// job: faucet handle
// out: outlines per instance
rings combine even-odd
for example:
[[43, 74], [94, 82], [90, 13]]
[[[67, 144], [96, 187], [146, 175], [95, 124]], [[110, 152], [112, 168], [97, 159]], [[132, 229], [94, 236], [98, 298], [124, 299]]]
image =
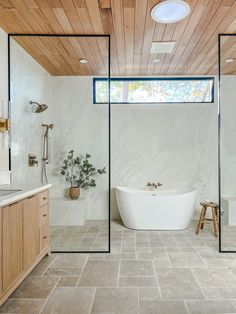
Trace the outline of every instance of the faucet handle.
[[36, 155], [32, 154], [28, 154], [28, 166], [32, 167], [33, 166], [37, 165], [38, 167], [38, 161], [36, 159]]

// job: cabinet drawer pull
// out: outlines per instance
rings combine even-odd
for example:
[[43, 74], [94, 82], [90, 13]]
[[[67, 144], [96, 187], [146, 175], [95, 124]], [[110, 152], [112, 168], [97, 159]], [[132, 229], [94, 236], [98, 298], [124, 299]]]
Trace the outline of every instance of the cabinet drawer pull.
[[48, 197], [43, 197], [43, 200], [46, 200], [47, 198]]
[[43, 217], [46, 217], [47, 215], [48, 214], [43, 214]]
[[43, 239], [47, 239], [47, 236], [43, 236]]

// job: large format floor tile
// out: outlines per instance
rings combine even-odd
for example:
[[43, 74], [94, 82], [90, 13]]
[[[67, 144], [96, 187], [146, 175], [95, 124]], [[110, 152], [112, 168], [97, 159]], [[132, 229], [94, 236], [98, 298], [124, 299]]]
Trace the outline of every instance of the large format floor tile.
[[24, 298], [30, 299], [28, 298], [37, 299], [42, 299], [47, 297], [53, 289], [57, 283], [59, 279], [55, 277], [36, 277], [28, 276], [23, 282], [15, 291], [11, 296], [11, 298], [19, 298], [26, 299]]
[[49, 298], [42, 312], [44, 314], [55, 314], [55, 313], [59, 314], [74, 313], [85, 314], [89, 314], [94, 296], [95, 292], [95, 288], [56, 288]]
[[86, 265], [79, 281], [79, 286], [92, 287], [111, 286], [109, 287], [117, 286], [118, 277], [119, 261], [117, 260], [89, 260]]
[[164, 268], [162, 269], [157, 269], [157, 274], [161, 292], [162, 297], [165, 299], [200, 299], [205, 298], [203, 293], [200, 287], [197, 283], [190, 269], [186, 268], [185, 269], [177, 268]]
[[196, 252], [169, 252], [168, 254], [172, 263], [174, 267], [190, 267], [188, 268], [194, 267], [198, 267], [205, 266], [204, 262], [203, 261]]
[[12, 299], [8, 299], [0, 309], [0, 313], [38, 313], [41, 309], [42, 308], [45, 301], [43, 300], [45, 299], [36, 299], [30, 300], [26, 299], [22, 300]]
[[[218, 241], [212, 233], [212, 229], [206, 227], [199, 235], [195, 235], [195, 222], [185, 231], [146, 231], [130, 230], [122, 226], [121, 222], [112, 222], [111, 237], [111, 254], [53, 254], [49, 257], [45, 257], [0, 309], [0, 313], [8, 314], [13, 313], [30, 313], [39, 314], [43, 313], [76, 314], [196, 314], [217, 314], [236, 313], [236, 254], [218, 254]], [[96, 243], [102, 246], [105, 236], [102, 228], [98, 228], [91, 224], [82, 228], [72, 228], [66, 231], [70, 236], [66, 246], [74, 244], [78, 241], [80, 246], [85, 245], [91, 246]], [[63, 228], [55, 231], [56, 241], [63, 240]]]
[[187, 300], [187, 304], [190, 314], [220, 314], [225, 313], [223, 314], [230, 313], [235, 313], [235, 309], [229, 300]]
[[197, 280], [201, 286], [218, 286], [236, 287], [236, 276], [233, 275], [228, 269], [222, 268], [193, 268], [192, 271]]
[[143, 314], [188, 314], [188, 311], [186, 306], [183, 300], [141, 300], [140, 303], [140, 313]]
[[98, 288], [96, 292], [92, 309], [91, 313], [94, 314], [99, 314], [97, 313], [103, 314], [107, 313], [112, 314], [138, 314], [138, 290], [134, 288]]
[[120, 271], [120, 276], [152, 276], [154, 275], [154, 271], [153, 262], [148, 260], [121, 260]]

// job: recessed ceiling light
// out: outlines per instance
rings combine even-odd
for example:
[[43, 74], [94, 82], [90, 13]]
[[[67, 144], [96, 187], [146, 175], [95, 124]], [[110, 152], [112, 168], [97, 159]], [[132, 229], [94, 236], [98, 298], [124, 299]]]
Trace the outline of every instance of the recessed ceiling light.
[[88, 60], [84, 58], [83, 58], [79, 60], [81, 64], [85, 64], [88, 63]]
[[186, 1], [182, 0], [166, 0], [160, 3], [159, 3], [152, 8], [151, 12], [151, 16], [153, 20], [157, 22], [166, 24], [170, 23], [174, 23], [182, 20], [188, 16], [190, 12], [190, 7], [188, 3]]
[[159, 63], [160, 61], [160, 59], [156, 58], [151, 61], [154, 63]]
[[229, 58], [224, 61], [227, 63], [231, 63], [235, 61], [235, 59], [233, 58]]

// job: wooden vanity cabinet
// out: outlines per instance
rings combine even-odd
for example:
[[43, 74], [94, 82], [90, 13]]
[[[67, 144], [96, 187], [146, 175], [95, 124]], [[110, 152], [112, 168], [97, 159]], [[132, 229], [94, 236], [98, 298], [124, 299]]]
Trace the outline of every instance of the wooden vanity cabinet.
[[39, 235], [38, 231], [39, 227], [38, 208], [37, 195], [33, 195], [23, 200], [23, 269], [25, 269], [35, 261], [39, 253]]
[[48, 191], [44, 191], [38, 194], [39, 218], [39, 246], [40, 252], [44, 251], [47, 246], [48, 248], [49, 242], [49, 237], [48, 218]]
[[5, 207], [2, 210], [2, 288], [3, 292], [17, 281], [19, 277], [22, 272], [22, 254], [23, 250], [22, 234], [22, 202], [18, 202]]
[[0, 268], [0, 305], [4, 302], [17, 287], [41, 260], [46, 255], [50, 253], [48, 234], [48, 191], [44, 191], [20, 200], [16, 202], [0, 208], [0, 232], [1, 236], [0, 241], [0, 263], [2, 264]]

